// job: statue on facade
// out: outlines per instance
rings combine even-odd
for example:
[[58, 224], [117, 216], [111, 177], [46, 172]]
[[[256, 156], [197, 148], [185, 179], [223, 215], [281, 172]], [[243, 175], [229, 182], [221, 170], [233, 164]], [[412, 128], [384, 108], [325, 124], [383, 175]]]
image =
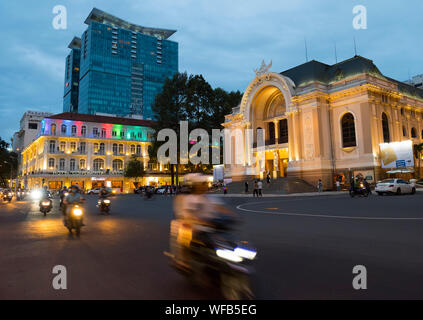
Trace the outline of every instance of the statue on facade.
[[263, 59], [261, 65], [259, 69], [255, 69], [254, 71], [256, 75], [256, 76], [260, 76], [264, 74], [268, 73], [269, 70], [272, 66], [272, 59], [268, 65], [266, 65]]

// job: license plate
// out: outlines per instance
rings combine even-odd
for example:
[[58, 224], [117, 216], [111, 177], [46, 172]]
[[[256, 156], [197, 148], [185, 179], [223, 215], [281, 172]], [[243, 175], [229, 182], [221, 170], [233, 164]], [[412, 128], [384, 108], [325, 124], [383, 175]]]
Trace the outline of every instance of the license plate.
[[178, 231], [177, 242], [182, 245], [187, 246], [189, 246], [191, 241], [192, 241], [192, 230], [191, 228], [183, 227], [183, 226], [178, 229]]

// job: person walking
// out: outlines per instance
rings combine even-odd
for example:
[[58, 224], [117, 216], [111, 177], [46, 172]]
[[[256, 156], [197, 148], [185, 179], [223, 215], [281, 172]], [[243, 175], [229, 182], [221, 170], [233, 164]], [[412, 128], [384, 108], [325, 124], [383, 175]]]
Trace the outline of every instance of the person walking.
[[259, 180], [257, 184], [258, 186], [258, 196], [262, 197], [262, 188], [263, 186], [261, 180]]
[[323, 184], [321, 179], [319, 179], [317, 185], [318, 192], [321, 193], [323, 190]]
[[249, 185], [247, 181], [246, 180], [244, 186], [245, 184], [245, 193], [247, 194], [249, 190]]
[[266, 178], [268, 187], [269, 187], [271, 180], [270, 172], [268, 170]]
[[254, 182], [253, 197], [257, 196], [257, 198], [259, 194], [258, 191], [258, 184], [256, 179]]
[[339, 179], [337, 179], [336, 182], [336, 188], [338, 192], [341, 191], [341, 185]]

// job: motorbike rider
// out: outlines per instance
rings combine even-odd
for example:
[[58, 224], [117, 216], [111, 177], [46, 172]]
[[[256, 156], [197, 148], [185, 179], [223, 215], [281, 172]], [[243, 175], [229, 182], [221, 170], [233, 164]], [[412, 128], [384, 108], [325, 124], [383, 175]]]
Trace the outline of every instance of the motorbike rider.
[[110, 195], [108, 191], [105, 186], [102, 186], [99, 193], [99, 198], [104, 199], [108, 197]]
[[73, 185], [69, 188], [69, 192], [68, 196], [64, 198], [64, 208], [63, 212], [64, 216], [64, 220], [66, 221], [68, 213], [68, 209], [70, 209], [71, 205], [76, 204], [80, 204], [84, 202], [85, 200], [81, 195], [79, 187], [77, 185]]
[[[174, 203], [174, 216], [178, 224], [189, 226], [192, 230], [192, 235], [193, 241], [200, 239], [204, 239], [204, 233], [211, 232], [203, 230], [213, 230], [214, 226], [212, 222], [214, 218], [225, 216], [230, 216], [233, 220], [237, 216], [231, 211], [216, 197], [211, 197], [206, 194], [208, 190], [208, 182], [207, 177], [201, 174], [187, 174], [184, 178], [184, 183], [188, 188], [186, 192], [178, 194], [175, 198]], [[178, 245], [175, 249], [178, 263], [188, 269], [190, 257], [189, 251]]]

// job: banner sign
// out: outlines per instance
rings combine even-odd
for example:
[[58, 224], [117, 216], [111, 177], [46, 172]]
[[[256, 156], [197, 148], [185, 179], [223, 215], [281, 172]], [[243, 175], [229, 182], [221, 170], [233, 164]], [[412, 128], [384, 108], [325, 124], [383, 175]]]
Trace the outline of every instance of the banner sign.
[[382, 168], [401, 168], [412, 167], [414, 166], [413, 145], [412, 140], [407, 140], [407, 141], [387, 143], [380, 144], [380, 153], [382, 165]]

